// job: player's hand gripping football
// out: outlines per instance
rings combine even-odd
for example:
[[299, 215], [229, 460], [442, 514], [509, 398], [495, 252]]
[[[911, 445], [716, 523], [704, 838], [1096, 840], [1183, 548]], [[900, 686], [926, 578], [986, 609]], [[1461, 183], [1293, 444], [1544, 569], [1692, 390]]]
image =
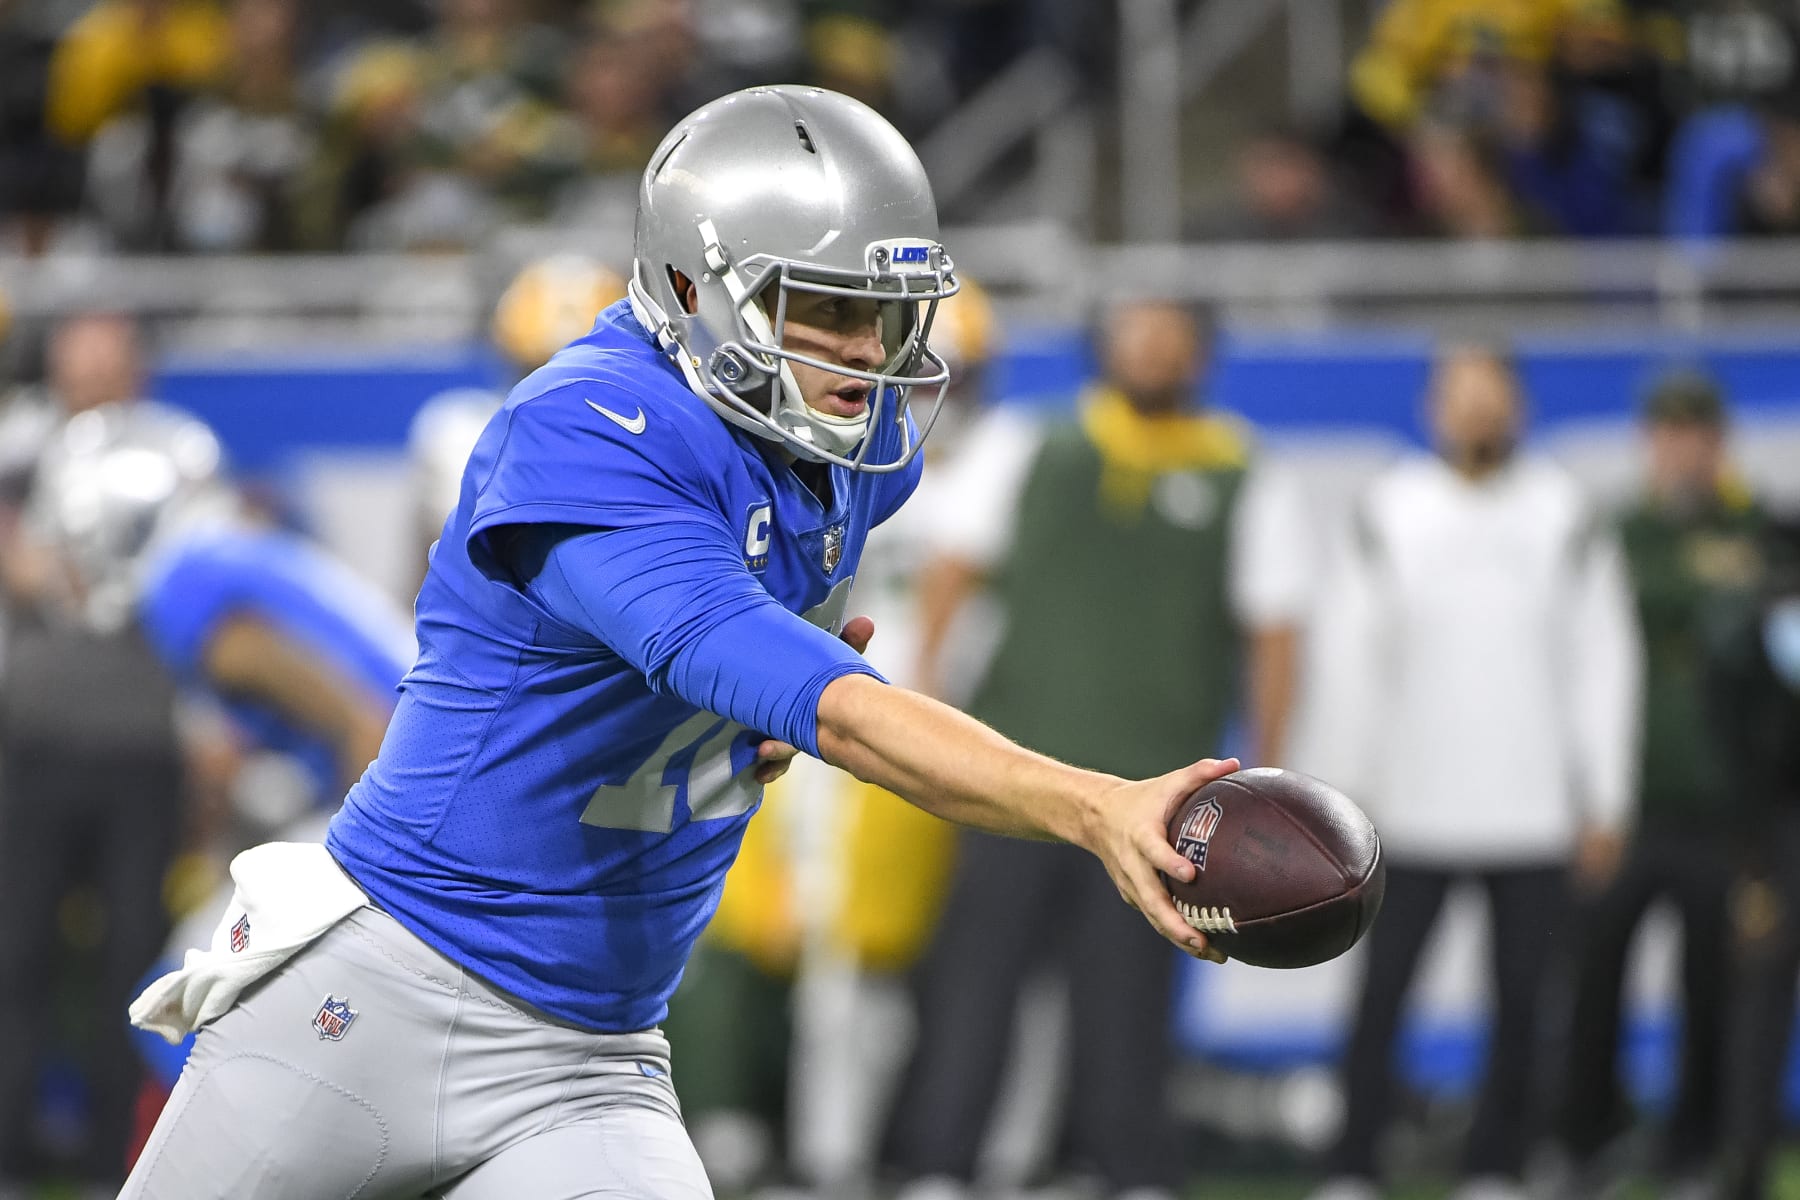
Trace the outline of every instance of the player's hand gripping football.
[[1121, 896], [1141, 912], [1161, 934], [1190, 955], [1222, 963], [1226, 957], [1181, 917], [1159, 873], [1185, 881], [1193, 879], [1195, 866], [1171, 846], [1166, 826], [1182, 800], [1207, 783], [1240, 769], [1237, 759], [1207, 759], [1154, 779], [1119, 784], [1103, 798], [1101, 826], [1088, 848], [1102, 860]]
[[[775, 739], [767, 739], [760, 743], [757, 750], [757, 763], [754, 777], [759, 784], [766, 786], [783, 776], [800, 751], [792, 745]], [[840, 633], [841, 639], [860, 654], [865, 653], [874, 633], [874, 622], [865, 615], [848, 620]]]

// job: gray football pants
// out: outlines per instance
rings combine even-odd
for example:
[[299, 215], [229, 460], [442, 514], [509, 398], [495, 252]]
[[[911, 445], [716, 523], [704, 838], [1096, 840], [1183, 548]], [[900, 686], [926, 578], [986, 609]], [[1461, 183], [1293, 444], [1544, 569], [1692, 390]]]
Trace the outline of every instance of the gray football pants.
[[[667, 1042], [657, 1030], [612, 1036], [584, 1032], [538, 1016], [441, 956], [378, 909], [359, 909], [245, 993], [231, 1010], [206, 1027], [120, 1200], [556, 1200], [606, 1196], [639, 1200], [710, 1200], [711, 1191], [683, 1124], [671, 1080]], [[338, 1041], [322, 1036], [313, 1024], [328, 996], [345, 1001], [355, 1014]]]

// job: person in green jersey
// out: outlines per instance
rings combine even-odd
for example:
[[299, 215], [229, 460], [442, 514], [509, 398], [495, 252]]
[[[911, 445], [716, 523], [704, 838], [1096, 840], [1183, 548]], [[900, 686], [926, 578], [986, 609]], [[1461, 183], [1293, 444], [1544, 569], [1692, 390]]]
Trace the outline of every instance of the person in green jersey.
[[1663, 376], [1648, 392], [1643, 409], [1647, 486], [1619, 521], [1646, 651], [1635, 826], [1616, 871], [1584, 898], [1561, 1133], [1574, 1168], [1570, 1183], [1583, 1195], [1595, 1194], [1601, 1177], [1625, 1166], [1605, 1151], [1630, 1124], [1618, 1073], [1621, 996], [1628, 951], [1647, 910], [1658, 901], [1672, 902], [1682, 921], [1680, 1078], [1651, 1169], [1676, 1179], [1691, 1179], [1707, 1169], [1719, 1143], [1726, 1004], [1730, 969], [1729, 903], [1736, 848], [1747, 818], [1744, 793], [1728, 785], [1722, 750], [1705, 720], [1710, 631], [1745, 605], [1760, 576], [1763, 509], [1726, 468], [1726, 406], [1714, 379], [1686, 369]]
[[[1240, 755], [1246, 763], [1279, 761], [1294, 692], [1297, 630], [1312, 589], [1306, 508], [1292, 484], [1261, 460], [1244, 425], [1199, 403], [1210, 348], [1210, 321], [1186, 305], [1134, 299], [1111, 308], [1100, 331], [1103, 376], [1082, 390], [1072, 419], [1039, 422], [1015, 409], [996, 410], [971, 435], [973, 449], [941, 483], [936, 555], [925, 571], [921, 677], [992, 727], [1055, 758], [1130, 777], [1219, 747], [1233, 709], [1245, 709], [1250, 741]], [[962, 837], [945, 910], [920, 968], [918, 1048], [897, 1107], [889, 1158], [912, 1184], [905, 1196], [956, 1196], [971, 1183], [992, 1113], [1022, 982], [1051, 963], [1069, 986], [1069, 1147], [1111, 1195], [1160, 1196], [1177, 1186], [1180, 1163], [1163, 1106], [1173, 962], [1162, 946], [1116, 918], [1116, 894], [1106, 877], [1056, 846], [975, 836]], [[1004, 627], [980, 671], [959, 637], [976, 611], [997, 612]], [[958, 694], [957, 678], [974, 675], [974, 691]]]

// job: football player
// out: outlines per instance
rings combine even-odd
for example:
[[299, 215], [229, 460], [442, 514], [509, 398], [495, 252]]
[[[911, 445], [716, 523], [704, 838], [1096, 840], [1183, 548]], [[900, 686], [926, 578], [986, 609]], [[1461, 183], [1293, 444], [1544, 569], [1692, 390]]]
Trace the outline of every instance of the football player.
[[867, 531], [896, 510], [916, 485], [928, 415], [911, 420], [912, 396], [942, 396], [948, 374], [927, 341], [935, 303], [957, 288], [923, 170], [905, 139], [868, 107], [828, 91], [782, 85], [730, 94], [682, 120], [655, 153], [641, 185], [630, 297], [516, 388], [478, 441], [416, 606], [419, 652], [377, 760], [352, 788], [322, 847], [267, 844], [233, 864], [239, 891], [207, 954], [149, 988], [132, 1008], [135, 1022], [177, 1036], [201, 1029], [189, 1064], [123, 1196], [203, 1197], [704, 1198], [711, 1190], [681, 1122], [659, 1020], [767, 783], [804, 750], [948, 818], [1016, 835], [1065, 839], [1094, 851], [1126, 897], [1191, 954], [1215, 953], [1177, 914], [1157, 873], [1192, 877], [1163, 830], [1177, 800], [1237, 764], [1206, 760], [1148, 782], [1094, 774], [1026, 752], [944, 705], [884, 682], [858, 653], [873, 626], [844, 614]]
[[143, 401], [129, 406], [107, 405], [72, 417], [44, 452], [26, 521], [53, 551], [60, 570], [56, 581], [68, 607], [93, 628], [120, 628], [135, 621], [179, 684], [216, 699], [252, 744], [300, 759], [313, 776], [318, 793], [335, 798], [375, 755], [393, 705], [392, 692], [416, 647], [401, 616], [379, 592], [304, 539], [253, 518], [221, 474], [221, 448], [207, 425], [174, 409]]
[[[26, 523], [51, 554], [61, 606], [91, 628], [103, 630], [134, 624], [178, 684], [224, 709], [235, 741], [247, 750], [287, 756], [304, 768], [305, 791], [319, 805], [334, 804], [374, 756], [393, 705], [396, 685], [414, 656], [414, 643], [402, 616], [382, 594], [302, 538], [250, 519], [220, 472], [221, 449], [209, 428], [172, 408], [141, 402], [105, 405], [73, 416], [43, 452]], [[191, 1038], [173, 1046], [146, 1034], [137, 1040], [153, 1078], [138, 1107], [153, 1114], [181, 1070]], [[205, 945], [212, 924], [229, 900], [228, 890], [175, 930], [157, 976], [179, 964], [183, 950]], [[322, 839], [324, 810], [300, 816], [288, 836]]]

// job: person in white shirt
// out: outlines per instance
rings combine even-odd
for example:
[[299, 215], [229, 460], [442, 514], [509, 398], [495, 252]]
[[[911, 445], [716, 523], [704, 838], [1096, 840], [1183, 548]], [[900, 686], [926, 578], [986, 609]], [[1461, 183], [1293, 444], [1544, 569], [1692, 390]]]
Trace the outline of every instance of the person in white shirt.
[[1570, 866], [1590, 884], [1606, 879], [1616, 865], [1629, 801], [1642, 665], [1623, 556], [1609, 525], [1561, 468], [1517, 448], [1525, 409], [1519, 381], [1506, 354], [1488, 347], [1454, 346], [1442, 351], [1432, 372], [1427, 409], [1438, 454], [1401, 460], [1372, 482], [1317, 615], [1318, 684], [1327, 691], [1337, 745], [1356, 752], [1335, 765], [1333, 779], [1363, 802], [1382, 837], [1390, 872], [1385, 908], [1369, 939], [1362, 990], [1345, 1063], [1347, 1123], [1328, 1163], [1334, 1178], [1316, 1198], [1348, 1199], [1378, 1196], [1378, 1146], [1392, 1110], [1392, 1057], [1399, 1020], [1424, 947], [1452, 883], [1478, 880], [1491, 906], [1494, 1015], [1487, 1066], [1461, 1163], [1463, 1198], [1519, 1195], [1547, 962], [1565, 918]]

